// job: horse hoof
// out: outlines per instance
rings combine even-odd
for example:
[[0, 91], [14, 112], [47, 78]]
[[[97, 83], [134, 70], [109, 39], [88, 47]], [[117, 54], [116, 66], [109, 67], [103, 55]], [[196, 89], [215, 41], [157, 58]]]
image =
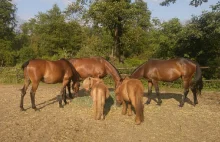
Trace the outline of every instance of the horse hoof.
[[141, 121], [136, 121], [135, 123], [136, 125], [140, 125], [141, 123]]
[[64, 108], [64, 106], [63, 105], [59, 105], [60, 108]]
[[180, 103], [179, 107], [183, 107], [185, 105], [181, 104]]
[[36, 108], [33, 110], [40, 112], [40, 109]]
[[101, 120], [104, 120], [106, 118], [103, 116], [101, 116]]
[[69, 103], [70, 102], [65, 102], [65, 105], [68, 105]]
[[146, 105], [150, 104], [150, 101], [148, 101], [144, 104], [148, 104]]
[[25, 109], [24, 108], [20, 108], [20, 111], [25, 111]]
[[122, 115], [126, 115], [126, 112], [122, 111], [121, 115], [122, 113]]
[[128, 113], [128, 116], [132, 116], [132, 113]]
[[162, 100], [158, 100], [158, 102], [157, 102], [159, 105], [162, 104]]

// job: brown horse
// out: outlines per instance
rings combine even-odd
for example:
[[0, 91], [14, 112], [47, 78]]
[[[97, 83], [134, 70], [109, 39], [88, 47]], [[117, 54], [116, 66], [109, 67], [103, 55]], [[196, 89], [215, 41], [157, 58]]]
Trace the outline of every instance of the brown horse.
[[89, 78], [86, 78], [83, 82], [83, 88], [88, 91], [88, 90], [92, 89], [91, 90], [90, 94], [93, 100], [93, 104], [95, 115], [95, 117], [93, 117], [97, 120], [102, 119], [103, 121], [104, 117], [104, 111], [105, 101], [108, 97], [109, 99], [109, 92], [108, 88], [101, 79], [97, 78], [87, 77]]
[[135, 120], [136, 124], [140, 124], [144, 119], [143, 111], [144, 107], [142, 102], [143, 98], [144, 91], [144, 87], [140, 80], [136, 79], [131, 79], [127, 77], [126, 77], [119, 86], [116, 90], [115, 92], [116, 96], [116, 101], [117, 105], [123, 104], [122, 114], [125, 115], [128, 109], [128, 114], [129, 116], [132, 115], [131, 104], [134, 108], [136, 113], [136, 117]]
[[[194, 105], [198, 104], [197, 95], [197, 93], [201, 94], [201, 91], [203, 87], [202, 76], [201, 70], [199, 64], [195, 62], [188, 59], [182, 58], [175, 58], [177, 59], [163, 60], [157, 60], [153, 59], [146, 62], [141, 65], [134, 70], [130, 77], [133, 78], [140, 78], [145, 77], [148, 81], [148, 95], [152, 94], [152, 84], [155, 88], [158, 99], [158, 104], [162, 104], [162, 101], [159, 94], [159, 90], [158, 81], [162, 81], [169, 82], [177, 80], [178, 78], [182, 78], [183, 81], [184, 93], [182, 100], [180, 103], [180, 107], [182, 107], [183, 106], [189, 91], [190, 86], [193, 93], [194, 99]], [[151, 100], [149, 96], [147, 102], [147, 104], [149, 104]], [[192, 78], [195, 73], [194, 81], [192, 81]]]
[[[32, 87], [30, 92], [32, 107], [33, 109], [37, 110], [35, 103], [35, 94], [37, 89], [40, 82], [41, 81], [48, 84], [62, 83], [61, 94], [65, 104], [67, 103], [66, 101], [65, 88], [72, 79], [73, 83], [73, 89], [77, 90], [79, 89], [74, 88], [76, 83], [79, 79], [79, 77], [76, 72], [76, 71], [72, 65], [70, 64], [68, 60], [63, 59], [55, 61], [51, 61], [39, 59], [33, 59], [35, 60], [30, 60], [26, 62], [22, 65], [22, 67], [24, 71], [24, 85], [22, 89], [21, 90], [21, 97], [20, 106], [21, 110], [24, 110], [23, 105], [23, 100], [29, 85], [32, 83]], [[62, 107], [62, 100], [60, 97], [59, 102], [59, 106]]]
[[76, 70], [79, 74], [82, 79], [84, 79], [88, 77], [99, 78], [103, 78], [108, 74], [109, 74], [113, 77], [115, 84], [115, 88], [117, 87], [120, 82], [121, 78], [121, 77], [117, 69], [109, 62], [103, 58], [101, 57], [92, 57], [90, 58], [78, 58], [70, 59], [69, 62], [74, 66]]

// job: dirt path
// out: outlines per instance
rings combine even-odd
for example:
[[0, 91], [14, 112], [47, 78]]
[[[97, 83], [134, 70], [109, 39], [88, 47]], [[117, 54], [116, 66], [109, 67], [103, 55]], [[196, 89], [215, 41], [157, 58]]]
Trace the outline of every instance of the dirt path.
[[[180, 91], [175, 94], [167, 93], [168, 91], [161, 89], [163, 102], [161, 106], [156, 105], [154, 101], [149, 105], [145, 105], [144, 111], [145, 121], [140, 125], [135, 125], [134, 120], [134, 115], [130, 117], [121, 115], [121, 107], [116, 107], [111, 97], [108, 101], [108, 106], [106, 110], [108, 113], [104, 121], [97, 121], [93, 119], [92, 102], [89, 96], [85, 96], [76, 98], [62, 109], [58, 108], [58, 102], [56, 102], [56, 95], [59, 93], [60, 85], [45, 85], [41, 84], [38, 89], [36, 95], [36, 102], [38, 108], [42, 109], [36, 112], [30, 108], [31, 105], [29, 92], [25, 97], [24, 106], [27, 110], [24, 112], [20, 112], [19, 106], [20, 98], [20, 94], [19, 90], [23, 85], [0, 85], [0, 142], [23, 141], [21, 142], [32, 141], [30, 142], [38, 141], [42, 142], [51, 141], [92, 142], [111, 142], [113, 141], [122, 142], [126, 141], [131, 142], [166, 142], [200, 142], [204, 141], [211, 142], [220, 141], [220, 92], [214, 92], [207, 91], [203, 93], [203, 96], [198, 98], [199, 104], [195, 107], [191, 104], [192, 96], [191, 92], [188, 96], [189, 100], [183, 108], [179, 108], [178, 105], [181, 98], [181, 94]], [[169, 90], [170, 93], [175, 90]]]

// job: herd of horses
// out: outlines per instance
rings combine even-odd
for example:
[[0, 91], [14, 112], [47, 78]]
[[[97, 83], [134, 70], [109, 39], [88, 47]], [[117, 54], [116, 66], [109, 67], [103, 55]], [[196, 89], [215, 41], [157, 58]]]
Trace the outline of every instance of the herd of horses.
[[62, 83], [60, 94], [58, 98], [59, 106], [63, 107], [62, 101], [67, 105], [66, 96], [66, 87], [68, 91], [71, 95], [71, 87], [75, 95], [78, 93], [80, 85], [80, 81], [84, 79], [82, 87], [87, 90], [91, 89], [90, 94], [93, 100], [93, 104], [95, 113], [95, 119], [104, 119], [103, 108], [104, 110], [105, 101], [109, 96], [109, 90], [102, 80], [106, 75], [111, 75], [115, 83], [114, 90], [115, 88], [116, 102], [117, 105], [123, 105], [122, 114], [132, 115], [132, 105], [137, 116], [135, 119], [136, 124], [140, 124], [144, 119], [143, 112], [144, 108], [143, 101], [144, 87], [139, 79], [144, 78], [148, 81], [148, 97], [147, 104], [151, 103], [151, 97], [149, 97], [152, 93], [152, 86], [154, 86], [158, 100], [157, 103], [159, 104], [163, 103], [160, 97], [158, 81], [171, 82], [181, 78], [183, 82], [184, 93], [179, 106], [182, 107], [186, 99], [190, 88], [194, 98], [194, 105], [198, 104], [197, 95], [201, 93], [203, 86], [201, 69], [197, 62], [184, 58], [176, 58], [167, 60], [151, 59], [138, 66], [129, 76], [122, 78], [117, 69], [108, 61], [101, 57], [92, 57], [90, 58], [85, 58], [61, 59], [56, 61], [52, 61], [40, 59], [35, 59], [25, 62], [22, 66], [24, 73], [24, 85], [21, 91], [20, 109], [25, 110], [23, 106], [23, 100], [29, 85], [32, 84], [30, 92], [31, 101], [33, 109], [37, 110], [35, 103], [35, 93], [41, 81], [48, 84]]

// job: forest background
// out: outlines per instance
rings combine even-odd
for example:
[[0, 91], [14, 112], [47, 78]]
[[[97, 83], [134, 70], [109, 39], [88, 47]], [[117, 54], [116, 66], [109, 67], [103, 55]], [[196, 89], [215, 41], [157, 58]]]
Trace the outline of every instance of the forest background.
[[[30, 59], [39, 58], [52, 60], [56, 60], [62, 58], [74, 58], [98, 56], [104, 57], [118, 68], [124, 67], [129, 68], [136, 67], [151, 58], [164, 59], [168, 59], [178, 57], [183, 57], [191, 59], [198, 62], [202, 66], [207, 66], [211, 68], [203, 70], [203, 78], [208, 80], [211, 79], [219, 79], [220, 75], [219, 71], [220, 63], [220, 3], [219, 1], [214, 5], [210, 5], [210, 11], [204, 11], [201, 15], [193, 16], [186, 23], [181, 23], [178, 18], [174, 18], [168, 21], [162, 21], [156, 18], [151, 18], [151, 12], [148, 8], [147, 3], [142, 0], [137, 0], [133, 1], [127, 0], [98, 0], [90, 1], [78, 0], [69, 4], [63, 12], [55, 3], [52, 8], [45, 12], [40, 12], [28, 21], [22, 24], [18, 28], [16, 18], [16, 5], [10, 0], [0, 0], [0, 67], [20, 67], [22, 63]], [[191, 0], [190, 6], [199, 6], [208, 0]], [[177, 1], [175, 0], [165, 0], [160, 4], [166, 6]]]

